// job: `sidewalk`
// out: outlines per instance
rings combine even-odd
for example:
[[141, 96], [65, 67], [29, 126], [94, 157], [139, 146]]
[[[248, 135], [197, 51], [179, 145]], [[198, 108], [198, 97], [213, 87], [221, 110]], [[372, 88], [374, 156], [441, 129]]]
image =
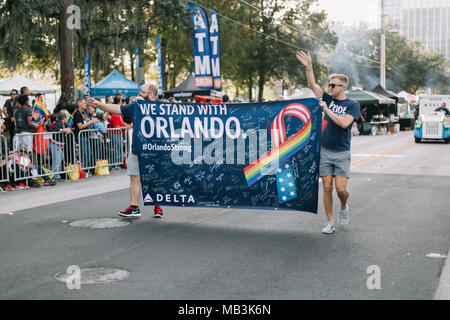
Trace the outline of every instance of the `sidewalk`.
[[450, 300], [450, 250], [449, 250], [445, 264], [444, 268], [442, 269], [440, 281], [438, 290], [437, 291], [434, 299], [437, 300]]
[[12, 213], [23, 210], [66, 201], [85, 197], [129, 188], [129, 177], [126, 173], [126, 169], [119, 171], [111, 171], [110, 175], [104, 176], [96, 176], [94, 175], [87, 179], [81, 179], [76, 181], [66, 180], [60, 181], [54, 186], [42, 186], [39, 188], [33, 188], [26, 190], [17, 190], [0, 193], [0, 214]]

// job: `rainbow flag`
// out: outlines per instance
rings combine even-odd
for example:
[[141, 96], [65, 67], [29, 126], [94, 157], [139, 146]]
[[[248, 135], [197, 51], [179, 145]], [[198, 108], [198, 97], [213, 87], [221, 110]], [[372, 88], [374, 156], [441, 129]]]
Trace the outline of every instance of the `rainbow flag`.
[[72, 128], [74, 124], [74, 122], [72, 116], [69, 114], [65, 120], [66, 125], [70, 128]]
[[40, 115], [37, 113], [33, 111], [32, 116], [32, 120], [35, 122], [39, 122], [40, 118]]
[[[50, 118], [50, 113], [44, 103], [39, 99], [37, 99], [34, 106], [33, 110], [33, 114], [37, 114], [36, 115], [36, 117], [39, 117], [39, 119], [44, 119], [44, 121]], [[33, 119], [35, 116], [33, 115]]]
[[244, 169], [244, 173], [249, 187], [256, 183], [262, 178], [285, 162], [296, 153], [306, 146], [310, 139], [312, 129], [311, 120], [305, 127], [295, 135], [277, 148], [274, 149]]

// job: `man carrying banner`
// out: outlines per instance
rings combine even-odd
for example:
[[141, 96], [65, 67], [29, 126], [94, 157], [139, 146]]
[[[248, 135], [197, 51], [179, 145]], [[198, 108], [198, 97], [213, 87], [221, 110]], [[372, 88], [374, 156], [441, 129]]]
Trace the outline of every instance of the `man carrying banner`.
[[[129, 207], [123, 211], [118, 212], [120, 217], [129, 218], [140, 218], [141, 216], [139, 206], [141, 199], [141, 184], [138, 159], [138, 149], [136, 139], [136, 130], [133, 131], [132, 145], [132, 149], [127, 160], [127, 172], [130, 177], [130, 201], [131, 203]], [[134, 104], [135, 102], [128, 105], [106, 104], [91, 98], [89, 98], [88, 103], [105, 111], [111, 114], [123, 115], [125, 123], [132, 124], [134, 120]], [[141, 87], [140, 96], [134, 100], [139, 100], [156, 101], [158, 94], [158, 89], [155, 85], [149, 84], [145, 84]], [[162, 218], [163, 214], [161, 206], [155, 206], [154, 215], [157, 218]]]
[[333, 177], [338, 196], [341, 202], [339, 218], [339, 226], [346, 226], [349, 221], [348, 210], [349, 212], [348, 204], [349, 192], [347, 188], [347, 183], [350, 176], [350, 172], [351, 156], [350, 152], [351, 140], [351, 129], [353, 122], [357, 120], [360, 116], [360, 107], [359, 103], [348, 99], [345, 93], [350, 81], [347, 76], [339, 74], [332, 74], [329, 78], [329, 85], [330, 94], [325, 93], [321, 87], [315, 81], [311, 56], [309, 52], [299, 51], [296, 56], [299, 61], [306, 67], [306, 74], [308, 86], [313, 92], [317, 98], [321, 98], [320, 105], [325, 115], [324, 118], [319, 174], [322, 179], [323, 187], [323, 198], [324, 206], [328, 221], [321, 233], [330, 234], [334, 233], [335, 229], [333, 210]]

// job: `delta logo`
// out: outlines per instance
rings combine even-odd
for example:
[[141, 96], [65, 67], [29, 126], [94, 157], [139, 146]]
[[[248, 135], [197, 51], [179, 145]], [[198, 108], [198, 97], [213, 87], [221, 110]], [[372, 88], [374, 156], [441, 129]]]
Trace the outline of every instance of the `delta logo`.
[[153, 197], [149, 194], [148, 193], [144, 199], [144, 203], [153, 203], [155, 202], [154, 197], [156, 200], [156, 202], [161, 203], [161, 202], [170, 203], [178, 203], [185, 204], [196, 203], [196, 202], [193, 195], [175, 194], [157, 194]]

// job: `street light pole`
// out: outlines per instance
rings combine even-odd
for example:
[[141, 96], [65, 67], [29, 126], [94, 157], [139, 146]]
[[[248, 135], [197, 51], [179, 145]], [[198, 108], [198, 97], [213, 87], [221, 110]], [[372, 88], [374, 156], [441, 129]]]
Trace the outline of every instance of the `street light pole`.
[[386, 47], [385, 26], [385, 0], [381, 0], [381, 55], [380, 76], [380, 83], [383, 88], [386, 88]]

